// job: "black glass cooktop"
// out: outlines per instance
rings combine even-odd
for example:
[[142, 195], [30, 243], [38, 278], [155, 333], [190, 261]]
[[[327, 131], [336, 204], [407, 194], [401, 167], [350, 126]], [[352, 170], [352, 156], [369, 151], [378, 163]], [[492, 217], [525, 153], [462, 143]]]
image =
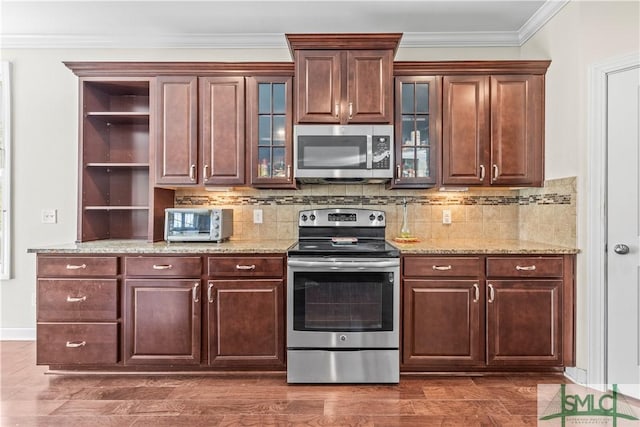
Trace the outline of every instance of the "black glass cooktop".
[[399, 250], [383, 240], [377, 239], [361, 239], [337, 238], [335, 239], [318, 239], [302, 240], [297, 243], [288, 250], [288, 256], [314, 256], [337, 257], [341, 256], [362, 257], [399, 257]]

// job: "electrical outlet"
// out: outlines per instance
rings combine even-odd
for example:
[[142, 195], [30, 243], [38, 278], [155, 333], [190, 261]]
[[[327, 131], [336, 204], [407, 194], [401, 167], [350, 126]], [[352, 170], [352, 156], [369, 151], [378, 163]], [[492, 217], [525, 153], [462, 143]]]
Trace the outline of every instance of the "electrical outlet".
[[452, 222], [451, 214], [451, 210], [445, 209], [442, 213], [442, 223], [445, 224], [451, 224]]
[[263, 223], [263, 213], [262, 209], [254, 209], [253, 212], [253, 223], [255, 224], [259, 224]]
[[43, 209], [41, 212], [41, 222], [44, 224], [56, 224], [57, 222], [57, 209]]

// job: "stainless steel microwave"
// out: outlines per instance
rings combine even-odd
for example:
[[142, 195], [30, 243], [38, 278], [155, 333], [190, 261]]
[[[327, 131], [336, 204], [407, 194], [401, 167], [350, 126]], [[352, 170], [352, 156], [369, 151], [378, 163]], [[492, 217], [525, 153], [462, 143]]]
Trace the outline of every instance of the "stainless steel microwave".
[[338, 183], [369, 182], [383, 182], [393, 177], [393, 125], [296, 125], [294, 129], [294, 176], [302, 183]]
[[164, 237], [166, 241], [211, 241], [220, 242], [228, 239], [233, 234], [233, 209], [205, 208], [167, 208], [165, 211], [165, 228]]

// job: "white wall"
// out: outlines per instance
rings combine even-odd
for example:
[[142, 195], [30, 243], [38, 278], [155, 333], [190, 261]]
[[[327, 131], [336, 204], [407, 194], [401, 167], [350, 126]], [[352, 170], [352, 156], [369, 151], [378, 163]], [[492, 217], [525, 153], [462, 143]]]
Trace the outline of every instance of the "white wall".
[[586, 369], [588, 363], [587, 338], [587, 304], [586, 285], [587, 281], [586, 250], [587, 233], [586, 224], [587, 201], [587, 155], [588, 69], [590, 65], [621, 55], [640, 51], [640, 1], [573, 1], [565, 7], [521, 48], [521, 58], [551, 58], [552, 62], [546, 77], [546, 147], [545, 151], [546, 179], [571, 176], [578, 176], [577, 229], [578, 247], [583, 251], [578, 255], [577, 276], [577, 367]]

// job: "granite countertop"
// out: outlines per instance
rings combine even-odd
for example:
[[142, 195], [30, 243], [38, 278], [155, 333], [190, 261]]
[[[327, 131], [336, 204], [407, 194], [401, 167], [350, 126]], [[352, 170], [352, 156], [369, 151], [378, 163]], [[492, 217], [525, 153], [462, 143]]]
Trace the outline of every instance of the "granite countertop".
[[87, 242], [44, 246], [28, 249], [28, 253], [75, 254], [188, 254], [196, 253], [203, 254], [248, 253], [286, 253], [287, 249], [295, 243], [293, 239], [277, 240], [262, 240], [258, 241], [248, 240], [232, 240], [220, 243], [208, 242], [176, 242], [168, 243], [163, 241], [152, 243], [141, 240], [102, 240]]
[[517, 240], [464, 239], [421, 239], [417, 242], [411, 243], [400, 243], [393, 241], [389, 242], [400, 250], [402, 254], [418, 254], [449, 255], [472, 254], [575, 254], [579, 252], [577, 248], [559, 246], [550, 244]]
[[[44, 246], [28, 249], [28, 253], [73, 254], [187, 254], [266, 253], [285, 253], [296, 241], [292, 239], [282, 240], [232, 240], [220, 243], [182, 242], [167, 243], [163, 241], [151, 243], [141, 240], [101, 240], [97, 241]], [[389, 241], [404, 254], [447, 255], [485, 254], [575, 254], [580, 251], [575, 248], [518, 240], [458, 239], [441, 240], [437, 239], [423, 239], [414, 243], [400, 243], [393, 241]]]

